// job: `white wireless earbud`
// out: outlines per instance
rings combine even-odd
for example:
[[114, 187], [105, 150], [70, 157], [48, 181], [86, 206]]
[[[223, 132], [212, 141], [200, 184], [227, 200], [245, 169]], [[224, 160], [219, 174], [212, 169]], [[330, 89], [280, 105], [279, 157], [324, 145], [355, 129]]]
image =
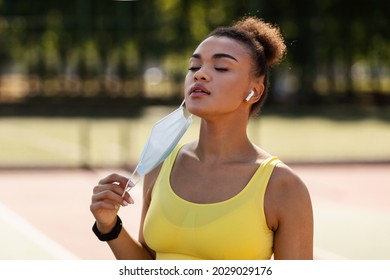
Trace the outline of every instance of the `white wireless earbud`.
[[251, 91], [248, 96], [247, 96], [245, 100], [248, 102], [253, 96], [255, 94], [253, 90], [251, 90]]

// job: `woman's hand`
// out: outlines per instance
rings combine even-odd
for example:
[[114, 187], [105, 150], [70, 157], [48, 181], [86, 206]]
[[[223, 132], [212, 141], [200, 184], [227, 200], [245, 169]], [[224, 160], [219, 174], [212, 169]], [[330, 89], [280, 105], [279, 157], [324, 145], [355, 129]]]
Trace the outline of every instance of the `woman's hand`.
[[97, 226], [99, 231], [103, 234], [110, 232], [114, 226], [116, 222], [116, 216], [120, 206], [126, 206], [134, 203], [130, 195], [126, 192], [122, 198], [122, 195], [126, 187], [127, 181], [128, 183], [128, 178], [117, 174], [110, 174], [110, 175], [100, 180], [97, 186], [94, 187], [90, 209], [94, 216], [96, 220]]

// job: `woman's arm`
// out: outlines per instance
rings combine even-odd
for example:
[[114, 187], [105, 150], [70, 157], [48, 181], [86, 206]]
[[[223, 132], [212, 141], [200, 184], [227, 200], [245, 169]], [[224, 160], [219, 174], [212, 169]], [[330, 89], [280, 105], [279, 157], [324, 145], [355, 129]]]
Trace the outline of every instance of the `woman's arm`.
[[306, 186], [296, 174], [291, 169], [284, 165], [275, 168], [274, 174], [272, 175], [269, 187], [266, 194], [268, 208], [270, 211], [270, 221], [274, 234], [274, 259], [294, 259], [298, 260], [313, 259], [313, 214], [310, 196]]
[[[125, 206], [133, 200], [127, 192], [122, 199], [122, 194], [127, 182], [127, 178], [117, 174], [112, 174], [99, 181], [99, 184], [94, 189], [90, 209], [96, 220], [96, 225], [99, 232], [103, 234], [109, 233], [114, 227], [117, 221], [117, 214], [120, 205]], [[117, 259], [152, 259], [152, 256], [148, 250], [142, 243], [133, 239], [124, 228], [122, 228], [117, 238], [109, 241], [107, 241], [112, 251]]]

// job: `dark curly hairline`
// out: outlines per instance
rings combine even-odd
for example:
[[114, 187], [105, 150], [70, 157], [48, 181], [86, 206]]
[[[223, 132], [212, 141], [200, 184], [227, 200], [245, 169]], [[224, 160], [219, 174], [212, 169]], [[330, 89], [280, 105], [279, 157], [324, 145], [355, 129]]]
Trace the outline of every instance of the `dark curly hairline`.
[[237, 41], [243, 44], [250, 52], [253, 57], [254, 61], [253, 69], [253, 73], [255, 77], [259, 77], [264, 76], [264, 91], [259, 101], [253, 104], [251, 108], [250, 115], [255, 115], [259, 113], [266, 100], [268, 93], [269, 82], [268, 77], [268, 69], [264, 52], [263, 46], [261, 46], [259, 42], [255, 42], [251, 38], [249, 34], [244, 31], [234, 27], [221, 27], [216, 29], [207, 36], [208, 37], [216, 36], [217, 37], [226, 37]]

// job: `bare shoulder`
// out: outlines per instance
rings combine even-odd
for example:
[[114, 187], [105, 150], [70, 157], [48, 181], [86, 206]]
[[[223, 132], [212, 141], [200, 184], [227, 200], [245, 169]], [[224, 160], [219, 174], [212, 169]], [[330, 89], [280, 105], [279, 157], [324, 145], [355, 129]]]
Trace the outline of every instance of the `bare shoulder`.
[[306, 186], [297, 173], [287, 165], [283, 163], [279, 163], [275, 168], [270, 180], [269, 185], [271, 190], [273, 190], [279, 199], [288, 200], [303, 199], [307, 199], [309, 194]]
[[266, 194], [266, 200], [265, 202], [268, 209], [268, 213], [274, 229], [278, 227], [280, 222], [284, 219], [286, 219], [290, 216], [303, 215], [310, 214], [312, 210], [310, 194], [306, 185], [294, 170], [285, 164], [280, 162], [275, 168], [269, 182]]
[[307, 187], [297, 174], [291, 168], [284, 164], [278, 164], [272, 175], [266, 192], [265, 203], [265, 208], [268, 227], [274, 231], [274, 259], [313, 259], [313, 214], [310, 196]]

